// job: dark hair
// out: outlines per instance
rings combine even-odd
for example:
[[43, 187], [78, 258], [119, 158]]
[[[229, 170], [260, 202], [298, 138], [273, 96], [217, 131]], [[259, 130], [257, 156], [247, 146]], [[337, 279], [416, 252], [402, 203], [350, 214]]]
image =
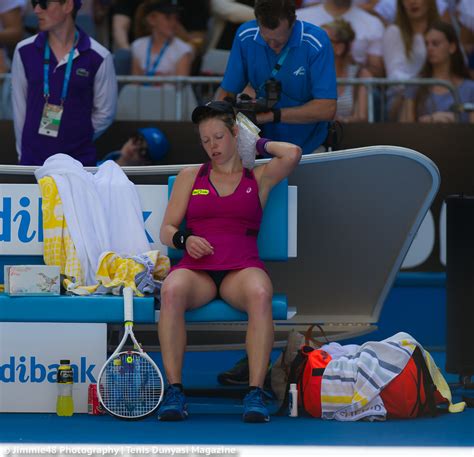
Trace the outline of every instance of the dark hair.
[[197, 126], [204, 121], [211, 119], [217, 119], [222, 121], [231, 133], [233, 133], [233, 130], [236, 125], [236, 117], [231, 114], [222, 112], [214, 111], [209, 110], [200, 115], [196, 121]]
[[[458, 37], [454, 28], [452, 25], [441, 20], [439, 20], [432, 23], [426, 33], [432, 30], [435, 30], [443, 33], [450, 44], [455, 44], [456, 48], [454, 53], [450, 57], [450, 74], [462, 79], [470, 79], [470, 74], [461, 51]], [[417, 114], [425, 103], [428, 96], [429, 90], [428, 86], [422, 86], [417, 92], [415, 103]], [[433, 78], [433, 67], [427, 58], [419, 76], [422, 78]]]
[[[78, 7], [77, 9], [74, 1], [73, 3], [73, 9], [71, 14], [72, 16], [72, 18], [75, 22], [78, 12]], [[65, 4], [67, 0], [61, 0], [60, 2], [61, 4]]]
[[273, 30], [279, 26], [281, 21], [287, 19], [290, 26], [296, 21], [296, 15], [295, 0], [256, 0], [254, 8], [254, 13], [259, 24], [265, 27]]
[[[399, 28], [404, 46], [405, 54], [409, 59], [413, 50], [413, 42], [415, 33], [412, 26], [403, 3], [403, 0], [398, 0], [395, 23]], [[428, 3], [427, 19], [428, 29], [431, 24], [440, 19], [438, 10], [436, 0], [426, 0]]]
[[134, 18], [134, 34], [135, 38], [138, 38], [149, 35], [151, 31], [150, 27], [146, 19], [149, 14], [156, 11], [161, 12], [165, 14], [174, 13], [178, 14], [180, 9], [171, 2], [167, 2], [162, 0], [146, 0], [137, 7]]
[[132, 22], [134, 27], [133, 30], [134, 38], [136, 39], [150, 34], [150, 28], [146, 21], [146, 10], [148, 5], [151, 1], [145, 1], [138, 6], [135, 12], [134, 18]]

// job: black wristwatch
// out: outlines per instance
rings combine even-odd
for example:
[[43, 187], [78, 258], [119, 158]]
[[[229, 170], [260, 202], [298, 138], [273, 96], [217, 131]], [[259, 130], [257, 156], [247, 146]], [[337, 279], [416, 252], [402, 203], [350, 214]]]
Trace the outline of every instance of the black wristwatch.
[[273, 123], [280, 123], [281, 121], [281, 109], [279, 108], [272, 108], [271, 110], [273, 113]]

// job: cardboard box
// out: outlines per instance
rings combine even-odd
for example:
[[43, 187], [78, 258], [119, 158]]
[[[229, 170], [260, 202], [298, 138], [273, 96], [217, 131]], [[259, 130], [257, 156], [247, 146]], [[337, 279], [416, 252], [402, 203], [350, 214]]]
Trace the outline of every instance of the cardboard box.
[[13, 296], [60, 295], [60, 275], [59, 266], [33, 265], [5, 265], [4, 268], [5, 293]]

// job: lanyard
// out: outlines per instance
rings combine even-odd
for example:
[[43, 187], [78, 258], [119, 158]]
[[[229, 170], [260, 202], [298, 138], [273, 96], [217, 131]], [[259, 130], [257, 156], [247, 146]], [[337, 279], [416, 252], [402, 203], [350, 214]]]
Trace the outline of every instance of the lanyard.
[[[277, 74], [280, 70], [289, 53], [291, 47], [287, 46], [281, 54], [275, 65], [271, 72], [271, 78], [274, 79]], [[258, 92], [260, 92], [265, 84], [266, 80], [258, 87]]]
[[152, 39], [150, 36], [150, 38], [147, 51], [146, 70], [145, 72], [147, 76], [153, 76], [156, 72], [158, 66], [165, 52], [169, 45], [169, 41], [166, 41], [161, 50], [159, 54], [156, 58], [151, 68], [150, 67], [151, 59]]
[[[62, 106], [66, 98], [71, 74], [75, 48], [73, 43], [73, 45], [70, 51], [66, 68], [62, 91], [61, 96], [61, 104]], [[50, 52], [51, 54], [49, 43], [47, 39], [44, 52], [44, 96], [47, 101], [50, 95], [49, 84], [49, 74]], [[74, 44], [78, 39], [78, 33], [76, 30], [74, 38]]]
[[290, 50], [290, 48], [288, 45], [280, 56], [277, 62], [272, 70], [271, 75], [274, 78], [281, 68], [284, 62], [287, 57]]

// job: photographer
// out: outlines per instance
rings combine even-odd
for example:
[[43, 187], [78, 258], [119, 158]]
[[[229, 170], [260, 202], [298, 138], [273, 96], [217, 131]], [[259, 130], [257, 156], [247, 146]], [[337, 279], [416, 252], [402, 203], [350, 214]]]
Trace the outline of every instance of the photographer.
[[256, 100], [237, 96], [236, 107], [247, 114], [252, 112], [254, 118], [263, 130], [262, 135], [277, 141], [285, 141], [297, 144], [302, 148], [304, 154], [325, 150], [322, 146], [328, 134], [328, 121], [332, 120], [336, 111], [337, 90], [333, 51], [326, 32], [311, 24], [296, 20], [294, 0], [257, 0], [255, 6], [256, 20], [245, 23], [239, 28], [236, 34], [222, 84], [215, 97], [220, 100], [228, 97], [234, 98], [249, 84], [255, 90]]

